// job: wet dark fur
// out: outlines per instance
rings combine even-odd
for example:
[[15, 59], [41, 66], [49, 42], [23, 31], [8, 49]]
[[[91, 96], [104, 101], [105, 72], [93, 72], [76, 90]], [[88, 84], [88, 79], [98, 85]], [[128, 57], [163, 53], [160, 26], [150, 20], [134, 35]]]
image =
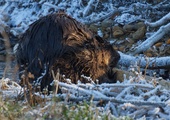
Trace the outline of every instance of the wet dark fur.
[[26, 70], [26, 73], [30, 72], [34, 75], [34, 79], [31, 81], [37, 81], [41, 83], [41, 90], [52, 82], [53, 78], [51, 72], [54, 69], [55, 75], [59, 67], [60, 71], [60, 74], [64, 74], [67, 78], [71, 78], [72, 82], [77, 83], [78, 79], [85, 83], [89, 82], [81, 77], [82, 74], [89, 76], [94, 80], [98, 79], [99, 83], [108, 82], [115, 82], [113, 79], [114, 76], [111, 70], [111, 68], [115, 67], [120, 57], [117, 51], [114, 50], [112, 46], [97, 35], [93, 35], [93, 33], [83, 25], [64, 13], [60, 12], [61, 13], [52, 14], [41, 18], [32, 24], [24, 34], [19, 44], [16, 55], [20, 71]]

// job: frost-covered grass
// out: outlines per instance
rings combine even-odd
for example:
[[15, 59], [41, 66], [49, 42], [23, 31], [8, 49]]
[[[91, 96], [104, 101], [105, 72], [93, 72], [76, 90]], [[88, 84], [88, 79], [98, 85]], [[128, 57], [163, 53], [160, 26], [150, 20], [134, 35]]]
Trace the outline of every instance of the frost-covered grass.
[[11, 120], [30, 120], [34, 119], [38, 120], [51, 119], [74, 120], [108, 120], [112, 119], [117, 120], [131, 120], [131, 118], [126, 116], [122, 117], [116, 117], [113, 115], [112, 115], [110, 110], [106, 110], [99, 107], [95, 107], [97, 106], [91, 102], [83, 101], [78, 103], [70, 102], [64, 102], [59, 99], [60, 98], [54, 97], [53, 97], [47, 101], [42, 103], [40, 103], [36, 106], [32, 107], [26, 102], [22, 101], [19, 101], [15, 99], [7, 98], [6, 97], [4, 101], [2, 93], [0, 95], [1, 99], [0, 100], [0, 118], [4, 120], [8, 119]]
[[120, 120], [141, 119], [152, 119], [156, 120], [161, 119], [170, 119], [170, 90], [159, 84], [159, 80], [156, 78], [151, 78], [149, 81], [144, 79], [146, 77], [135, 71], [136, 76], [131, 76], [128, 78], [125, 77], [123, 83], [107, 84], [107, 83], [99, 85], [94, 83], [82, 84], [83, 83], [76, 84], [57, 82], [63, 92], [60, 94], [51, 93], [50, 95], [44, 95], [41, 93], [35, 93], [30, 95], [35, 97], [38, 102], [34, 106], [30, 106], [29, 97], [24, 97], [21, 99], [16, 99], [18, 96], [24, 94], [23, 89], [16, 83], [8, 79], [4, 79], [0, 80], [0, 98], [0, 108], [1, 116], [5, 118], [14, 119], [24, 119], [22, 118], [31, 119], [60, 119], [85, 120], [83, 119], [92, 120], [103, 120], [116, 119]]

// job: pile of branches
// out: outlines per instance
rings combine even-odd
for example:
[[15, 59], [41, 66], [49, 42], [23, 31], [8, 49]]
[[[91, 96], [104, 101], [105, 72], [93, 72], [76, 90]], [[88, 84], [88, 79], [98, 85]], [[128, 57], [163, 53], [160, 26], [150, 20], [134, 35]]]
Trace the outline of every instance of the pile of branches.
[[[147, 50], [157, 42], [161, 40], [163, 37], [169, 33], [170, 29], [169, 30], [170, 24], [169, 22], [170, 18], [170, 14], [167, 9], [163, 10], [162, 9], [166, 8], [169, 4], [168, 0], [164, 0], [161, 2], [155, 2], [151, 4], [147, 1], [130, 0], [132, 1], [114, 1], [110, 0], [102, 1], [91, 0], [88, 2], [84, 0], [63, 1], [63, 0], [52, 1], [40, 0], [39, 2], [32, 0], [28, 1], [16, 0], [10, 0], [6, 1], [4, 0], [0, 4], [1, 9], [0, 10], [2, 14], [0, 17], [0, 32], [4, 31], [4, 27], [9, 30], [9, 33], [15, 36], [19, 36], [27, 29], [29, 24], [30, 24], [41, 17], [51, 13], [56, 12], [61, 9], [65, 10], [69, 14], [73, 16], [76, 19], [85, 24], [98, 24], [104, 20], [108, 20], [114, 16], [118, 16], [127, 13], [132, 14], [140, 17], [137, 17], [136, 21], [140, 21], [144, 21], [147, 27], [150, 28], [152, 27], [156, 31], [150, 36], [145, 40], [139, 43], [135, 43], [126, 55], [130, 55], [128, 57], [121, 53], [121, 59], [119, 63], [120, 65], [127, 66], [132, 65], [128, 62], [134, 60], [140, 61], [138, 58], [131, 57], [137, 54], [140, 54]], [[149, 68], [154, 69], [170, 69], [170, 57], [160, 58], [147, 58], [147, 61], [143, 56], [142, 58], [141, 67], [146, 67], [149, 62]], [[113, 25], [120, 21], [113, 20]], [[10, 38], [3, 38], [8, 40]], [[155, 22], [149, 22], [151, 21], [157, 21]]]
[[[109, 110], [112, 114], [113, 115], [117, 117], [122, 116], [128, 116], [132, 118], [136, 119], [144, 117], [148, 119], [170, 118], [170, 99], [169, 101], [170, 95], [170, 91], [163, 88], [163, 86], [159, 85], [156, 78], [149, 81], [146, 81], [140, 73], [137, 77], [131, 77], [128, 79], [125, 78], [125, 81], [121, 83], [111, 84], [102, 84], [100, 85], [92, 83], [84, 84], [81, 83], [77, 84], [59, 82], [58, 80], [54, 80], [57, 85], [58, 83], [58, 85], [62, 92], [61, 94], [57, 94], [53, 93], [50, 95], [45, 96], [38, 93], [35, 94], [38, 95], [43, 98], [45, 98], [51, 101], [51, 100], [54, 96], [59, 97], [65, 101], [66, 103], [71, 102], [91, 101], [99, 107], [97, 108], [105, 109]], [[14, 82], [13, 82], [8, 79], [3, 79], [0, 83], [0, 88], [3, 93], [4, 98], [7, 97], [16, 97], [18, 93], [23, 92], [23, 91], [19, 85]], [[91, 79], [87, 77], [86, 77], [89, 81]], [[18, 92], [13, 92], [16, 90]]]
[[96, 102], [96, 105], [106, 104], [107, 109], [109, 108], [111, 112], [114, 116], [128, 116], [135, 119], [140, 118], [144, 116], [150, 119], [167, 118], [170, 116], [169, 112], [170, 108], [170, 103], [169, 99], [170, 95], [170, 91], [163, 89], [162, 89], [161, 85], [156, 85], [156, 80], [154, 79], [149, 82], [148, 82], [140, 75], [137, 76], [139, 77], [132, 77], [122, 83], [110, 84], [103, 84], [99, 85], [93, 84], [78, 84], [78, 85], [59, 82], [58, 81], [59, 86], [67, 93], [61, 95], [60, 97], [67, 100], [76, 102], [81, 101], [89, 101], [91, 100]]

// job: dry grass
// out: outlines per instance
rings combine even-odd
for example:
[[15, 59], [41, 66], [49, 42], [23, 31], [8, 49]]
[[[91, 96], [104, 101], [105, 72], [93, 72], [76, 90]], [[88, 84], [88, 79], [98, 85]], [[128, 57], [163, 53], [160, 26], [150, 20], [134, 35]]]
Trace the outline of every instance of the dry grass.
[[100, 107], [96, 107], [96, 105], [91, 102], [81, 102], [77, 103], [71, 102], [65, 102], [61, 100], [57, 97], [53, 97], [50, 99], [49, 99], [44, 103], [39, 103], [38, 105], [34, 106], [30, 106], [27, 101], [23, 100], [24, 101], [19, 101], [15, 99], [7, 98], [3, 99], [2, 94], [0, 94], [1, 98], [0, 103], [0, 117], [4, 119], [2, 120], [16, 120], [21, 119], [32, 120], [36, 119], [41, 120], [49, 119], [54, 120], [52, 119], [67, 120], [108, 120], [113, 119], [126, 120], [130, 120], [130, 118], [128, 117], [121, 117], [117, 118], [112, 115], [109, 110], [103, 111]]

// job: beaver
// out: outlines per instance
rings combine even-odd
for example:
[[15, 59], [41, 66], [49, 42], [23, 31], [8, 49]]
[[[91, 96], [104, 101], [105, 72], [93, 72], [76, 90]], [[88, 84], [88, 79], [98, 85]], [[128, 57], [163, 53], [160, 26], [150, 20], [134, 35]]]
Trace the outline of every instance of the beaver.
[[65, 78], [70, 78], [72, 83], [76, 84], [79, 80], [84, 83], [90, 82], [88, 80], [82, 77], [82, 75], [90, 77], [95, 83], [97, 79], [99, 83], [107, 82], [112, 83], [117, 82], [113, 79], [114, 77], [114, 73], [112, 73], [112, 68], [116, 66], [120, 58], [119, 53], [114, 49], [110, 43], [103, 39], [99, 36], [90, 31], [87, 27], [70, 16], [63, 12], [57, 12], [59, 13], [54, 13], [43, 17], [31, 24], [27, 30], [23, 34], [19, 42], [19, 46], [18, 46], [16, 54], [17, 62], [19, 68], [20, 74], [24, 74], [28, 76], [28, 73], [30, 73], [34, 76], [29, 78], [29, 82], [36, 86], [38, 82], [41, 86], [41, 90], [48, 86], [49, 91], [53, 88], [49, 86], [53, 80], [52, 72], [53, 70], [55, 75], [59, 69], [61, 75], [65, 75]]

